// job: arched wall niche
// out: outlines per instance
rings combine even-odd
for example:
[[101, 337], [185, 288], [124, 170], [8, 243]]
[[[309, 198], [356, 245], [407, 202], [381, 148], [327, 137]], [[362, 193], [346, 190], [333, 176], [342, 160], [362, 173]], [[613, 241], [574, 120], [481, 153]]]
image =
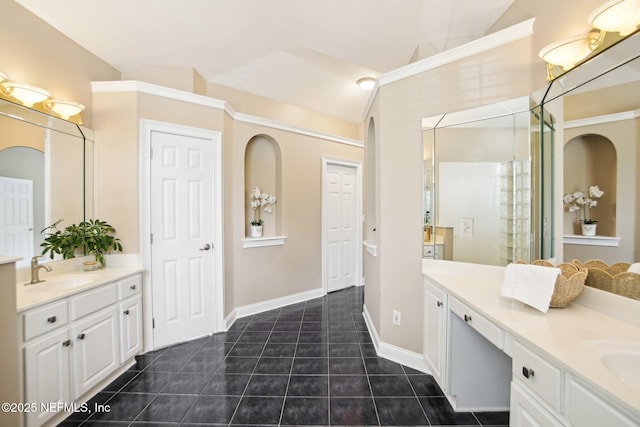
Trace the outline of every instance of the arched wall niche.
[[367, 135], [365, 147], [365, 218], [366, 228], [364, 238], [367, 240], [376, 241], [376, 184], [376, 135], [374, 118], [370, 117], [368, 124]]
[[255, 187], [259, 187], [262, 192], [276, 196], [277, 200], [271, 213], [267, 213], [262, 210], [259, 215], [263, 220], [263, 236], [278, 236], [281, 231], [281, 197], [282, 193], [281, 152], [280, 147], [275, 139], [268, 135], [260, 134], [251, 138], [247, 143], [245, 150], [244, 166], [245, 190], [245, 235], [250, 236], [250, 223], [254, 218], [254, 210], [251, 206], [251, 193]]
[[[591, 210], [591, 218], [598, 221], [597, 235], [616, 237], [617, 180], [617, 166], [618, 162], [616, 149], [612, 141], [604, 136], [596, 134], [584, 134], [573, 138], [566, 143], [564, 149], [564, 190], [563, 194], [572, 193], [579, 190], [586, 193], [590, 185], [597, 185], [605, 194], [598, 200], [597, 206]], [[575, 213], [569, 213], [565, 208], [564, 223], [564, 234], [572, 234], [577, 235], [581, 234], [580, 225]]]

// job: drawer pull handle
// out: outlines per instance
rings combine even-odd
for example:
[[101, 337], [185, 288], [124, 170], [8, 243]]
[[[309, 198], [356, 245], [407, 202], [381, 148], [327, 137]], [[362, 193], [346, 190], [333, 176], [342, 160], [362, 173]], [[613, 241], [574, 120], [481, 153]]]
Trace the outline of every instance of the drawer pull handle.
[[130, 312], [128, 309], [123, 312], [125, 315], [129, 315], [130, 313]]
[[70, 347], [71, 345], [71, 340], [66, 340], [62, 342], [62, 346], [65, 347]]
[[440, 307], [444, 304], [440, 301], [437, 301], [437, 306]]
[[472, 320], [472, 319], [471, 315], [466, 315], [465, 313], [464, 318], [465, 322], [471, 322]]
[[130, 286], [131, 291], [132, 290], [135, 290], [136, 289], [136, 285], [134, 284]]
[[522, 371], [523, 376], [528, 379], [534, 376], [534, 370], [523, 366]]
[[81, 340], [83, 340], [85, 338], [85, 334], [84, 333], [80, 333], [77, 338]]
[[55, 323], [57, 321], [57, 317], [55, 316], [50, 316], [52, 317], [48, 317], [47, 320], [48, 323]]

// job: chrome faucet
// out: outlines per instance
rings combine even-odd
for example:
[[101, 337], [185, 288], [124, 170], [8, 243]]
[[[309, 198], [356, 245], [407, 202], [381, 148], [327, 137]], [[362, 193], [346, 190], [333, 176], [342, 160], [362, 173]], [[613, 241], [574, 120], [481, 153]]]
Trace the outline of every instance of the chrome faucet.
[[38, 258], [41, 258], [41, 256], [34, 256], [31, 260], [31, 281], [27, 284], [35, 284], [40, 283], [46, 281], [39, 278], [39, 270], [43, 268], [48, 272], [52, 271], [51, 267], [45, 264], [38, 264]]

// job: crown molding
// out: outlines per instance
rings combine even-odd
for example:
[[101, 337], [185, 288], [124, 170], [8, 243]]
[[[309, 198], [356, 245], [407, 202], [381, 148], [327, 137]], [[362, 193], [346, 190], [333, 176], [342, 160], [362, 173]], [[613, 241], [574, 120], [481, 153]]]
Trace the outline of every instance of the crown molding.
[[380, 87], [442, 66], [507, 44], [524, 38], [533, 34], [533, 28], [535, 17], [520, 23], [464, 44], [396, 69], [378, 76], [376, 86], [372, 92], [363, 114], [363, 121], [368, 115]]
[[635, 110], [598, 116], [591, 117], [582, 119], [578, 119], [564, 122], [564, 128], [566, 129], [594, 125], [609, 123], [640, 118], [640, 109]]
[[507, 44], [529, 36], [533, 34], [533, 25], [536, 18], [532, 18], [528, 20], [456, 47], [415, 62], [391, 71], [378, 77], [378, 85], [381, 86], [425, 72], [442, 66]]
[[222, 110], [234, 120], [240, 122], [262, 126], [343, 144], [359, 147], [365, 147], [362, 141], [291, 125], [274, 120], [248, 114], [236, 112], [230, 104], [223, 100], [176, 89], [139, 81], [91, 81], [92, 93], [107, 93], [130, 92], [143, 93], [186, 102]]

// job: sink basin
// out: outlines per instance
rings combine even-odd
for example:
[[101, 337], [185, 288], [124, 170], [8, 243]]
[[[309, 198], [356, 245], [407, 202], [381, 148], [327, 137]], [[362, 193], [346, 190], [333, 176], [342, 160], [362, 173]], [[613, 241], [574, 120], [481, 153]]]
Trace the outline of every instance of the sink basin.
[[71, 274], [67, 275], [54, 276], [40, 283], [32, 285], [25, 285], [25, 290], [29, 292], [48, 292], [66, 289], [72, 289], [83, 286], [95, 281], [100, 276], [93, 274]]
[[596, 340], [585, 344], [584, 349], [596, 358], [608, 372], [629, 386], [635, 389], [640, 390], [640, 351], [640, 341], [624, 340]]
[[605, 355], [600, 359], [607, 370], [617, 376], [622, 382], [626, 383], [632, 387], [640, 390], [640, 353], [628, 352], [630, 353], [613, 353]]

